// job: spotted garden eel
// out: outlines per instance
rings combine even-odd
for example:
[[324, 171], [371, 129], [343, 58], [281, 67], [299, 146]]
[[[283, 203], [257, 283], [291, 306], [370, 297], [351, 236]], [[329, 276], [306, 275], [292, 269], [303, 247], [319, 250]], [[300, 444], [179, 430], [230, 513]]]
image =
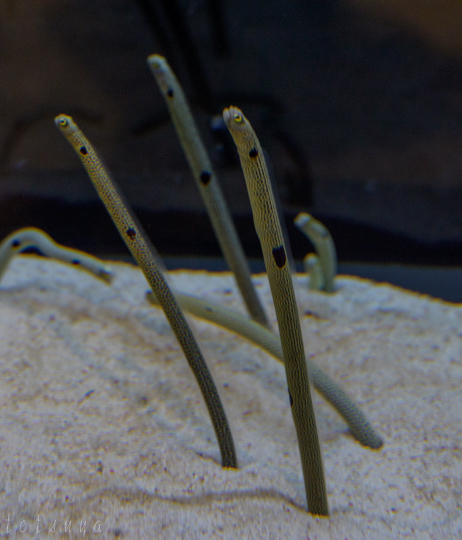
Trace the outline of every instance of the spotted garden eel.
[[108, 283], [112, 281], [113, 275], [110, 269], [104, 262], [97, 258], [78, 250], [69, 248], [56, 243], [50, 236], [40, 229], [31, 227], [17, 230], [6, 237], [0, 244], [0, 280], [1, 280], [8, 266], [11, 259], [18, 253], [28, 248], [37, 248], [43, 255], [72, 265], [87, 271]]
[[329, 513], [322, 455], [318, 435], [299, 318], [292, 279], [276, 207], [262, 148], [252, 127], [241, 111], [234, 106], [223, 111], [223, 116], [236, 145], [244, 174], [252, 209], [255, 228], [261, 244], [278, 323], [289, 392], [290, 403], [299, 445], [309, 513], [326, 517]]
[[[261, 348], [283, 363], [283, 354], [280, 339], [269, 330], [258, 323], [239, 313], [214, 303], [190, 295], [177, 293], [175, 297], [183, 309], [198, 317], [218, 325], [247, 339]], [[383, 441], [373, 428], [361, 410], [339, 385], [335, 382], [309, 358], [307, 358], [308, 368], [312, 376], [315, 389], [333, 406], [346, 422], [353, 436], [364, 446], [374, 449], [382, 448]], [[146, 297], [151, 303], [158, 304], [153, 294], [149, 292]]]
[[319, 257], [314, 253], [308, 253], [303, 260], [303, 264], [304, 270], [308, 278], [308, 288], [311, 290], [320, 291], [324, 289], [325, 280], [324, 275], [322, 268], [320, 264]]
[[166, 101], [172, 121], [181, 144], [202, 197], [224, 257], [235, 278], [248, 311], [252, 318], [261, 324], [268, 327], [268, 320], [251, 280], [250, 269], [219, 184], [181, 86], [165, 58], [156, 54], [148, 56], [148, 64]]
[[331, 234], [323, 224], [308, 213], [300, 213], [295, 218], [294, 223], [309, 239], [313, 244], [315, 248], [323, 274], [324, 280], [323, 290], [326, 292], [334, 292], [334, 279], [337, 272], [337, 259], [335, 247]]
[[196, 378], [212, 420], [220, 448], [223, 466], [237, 468], [237, 460], [230, 427], [216, 387], [208, 367], [191, 330], [172, 292], [155, 259], [154, 250], [149, 241], [131, 213], [110, 176], [106, 171], [93, 147], [70, 116], [60, 115], [55, 118], [55, 123], [75, 150], [92, 181], [99, 195], [125, 243], [140, 267], [165, 314]]

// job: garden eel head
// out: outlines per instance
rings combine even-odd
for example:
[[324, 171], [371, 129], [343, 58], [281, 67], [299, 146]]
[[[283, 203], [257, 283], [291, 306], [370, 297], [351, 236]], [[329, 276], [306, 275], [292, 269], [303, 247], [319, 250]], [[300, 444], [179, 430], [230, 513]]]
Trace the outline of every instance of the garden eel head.
[[56, 116], [55, 119], [55, 123], [58, 128], [64, 133], [70, 135], [78, 131], [78, 128], [71, 117], [63, 114]]
[[224, 120], [231, 132], [236, 132], [243, 127], [246, 122], [245, 118], [242, 112], [236, 107], [230, 106], [229, 108], [225, 108], [223, 112], [223, 116]]
[[172, 87], [172, 81], [175, 87], [177, 82], [175, 76], [171, 70], [166, 59], [162, 56], [157, 54], [153, 54], [148, 57], [147, 62], [149, 67], [154, 75], [159, 86], [162, 92], [168, 96], [166, 97], [173, 98], [174, 90]]
[[157, 54], [153, 54], [149, 56], [148, 56], [147, 60], [149, 65], [153, 70], [157, 71], [161, 71], [165, 69], [166, 65], [166, 59], [162, 56]]
[[223, 118], [234, 140], [241, 142], [237, 146], [239, 152], [245, 149], [247, 152], [256, 145], [256, 138], [252, 128], [242, 112], [238, 107], [231, 106], [223, 110]]

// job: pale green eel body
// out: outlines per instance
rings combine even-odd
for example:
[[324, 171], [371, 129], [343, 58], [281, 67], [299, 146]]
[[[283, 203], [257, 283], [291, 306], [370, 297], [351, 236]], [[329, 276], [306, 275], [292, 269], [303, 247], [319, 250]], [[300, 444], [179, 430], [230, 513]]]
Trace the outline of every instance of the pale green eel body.
[[309, 283], [309, 289], [319, 291], [323, 290], [325, 282], [323, 270], [320, 264], [319, 257], [314, 253], [308, 253], [303, 260], [303, 265], [305, 273], [308, 277]]
[[148, 56], [148, 64], [166, 101], [172, 121], [209, 215], [216, 236], [227, 264], [234, 275], [250, 316], [259, 323], [268, 326], [268, 320], [251, 280], [250, 269], [226, 203], [220, 187], [181, 86], [165, 58], [156, 54]]
[[294, 223], [309, 239], [314, 245], [324, 277], [324, 281], [323, 290], [330, 293], [335, 291], [334, 283], [334, 279], [337, 272], [337, 259], [335, 247], [331, 234], [323, 224], [308, 213], [300, 213], [295, 218]]
[[263, 151], [257, 137], [250, 124], [239, 109], [231, 107], [223, 111], [224, 119], [237, 147], [246, 182], [252, 209], [255, 227], [261, 244], [276, 313], [282, 347], [292, 412], [299, 445], [309, 513], [326, 517], [329, 513], [322, 455], [318, 436], [300, 324], [291, 275], [287, 259], [287, 253], [284, 243]]
[[223, 466], [237, 468], [237, 460], [230, 428], [216, 387], [209, 370], [190, 328], [154, 257], [150, 242], [128, 209], [112, 180], [104, 168], [92, 145], [69, 116], [60, 115], [55, 118], [56, 124], [72, 146], [80, 159], [125, 243], [137, 262], [165, 313], [200, 387], [214, 427], [220, 448]]
[[0, 244], [0, 280], [1, 280], [8, 266], [11, 259], [17, 254], [28, 248], [37, 248], [44, 256], [49, 257], [85, 270], [91, 273], [96, 277], [103, 280], [108, 283], [112, 282], [113, 275], [110, 269], [104, 262], [99, 259], [81, 251], [63, 246], [55, 242], [50, 236], [40, 229], [31, 227], [17, 230], [6, 237]]
[[[198, 317], [218, 325], [245, 338], [259, 346], [284, 364], [281, 342], [278, 337], [269, 330], [256, 322], [241, 314], [214, 303], [189, 295], [177, 293], [176, 298], [183, 309]], [[381, 437], [376, 433], [361, 410], [339, 385], [335, 382], [309, 358], [307, 358], [308, 368], [312, 376], [315, 389], [334, 407], [347, 423], [352, 434], [362, 445], [378, 450], [383, 444]], [[151, 292], [146, 295], [150, 303], [159, 304]]]

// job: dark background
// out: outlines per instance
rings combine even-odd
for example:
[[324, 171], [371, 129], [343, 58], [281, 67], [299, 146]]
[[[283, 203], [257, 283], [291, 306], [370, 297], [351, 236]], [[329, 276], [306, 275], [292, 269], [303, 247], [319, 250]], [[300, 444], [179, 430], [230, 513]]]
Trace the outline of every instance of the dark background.
[[[169, 120], [165, 104], [145, 61], [153, 51], [166, 56], [184, 87], [218, 174], [248, 256], [260, 259], [259, 244], [253, 228], [245, 186], [232, 143], [226, 132], [211, 128], [224, 107], [233, 104], [241, 108], [252, 123], [270, 157], [274, 169], [295, 258], [300, 260], [312, 246], [291, 224], [299, 210], [312, 213], [329, 227], [336, 243], [339, 261], [346, 264], [395, 264], [460, 267], [462, 260], [462, 6], [458, 0], [425, 1], [421, 0], [295, 0], [286, 2], [255, 0], [34, 0], [0, 1], [0, 237], [26, 225], [43, 228], [59, 242], [103, 256], [125, 256], [126, 251], [71, 148], [54, 126], [53, 117], [60, 113], [71, 114], [99, 150], [162, 255], [181, 258], [181, 264], [197, 266], [199, 258], [221, 256], [199, 196]], [[462, 278], [451, 270], [450, 289], [462, 298]]]

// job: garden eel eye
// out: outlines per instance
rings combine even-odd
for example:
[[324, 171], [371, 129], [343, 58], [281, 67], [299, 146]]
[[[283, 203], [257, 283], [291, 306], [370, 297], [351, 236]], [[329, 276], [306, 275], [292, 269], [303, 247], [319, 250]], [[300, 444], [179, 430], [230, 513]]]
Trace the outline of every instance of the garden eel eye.
[[62, 127], [66, 127], [68, 126], [68, 122], [66, 118], [61, 118], [59, 121], [60, 126]]
[[233, 118], [235, 123], [239, 123], [238, 124], [243, 122], [243, 118], [242, 114], [238, 113], [234, 113]]

